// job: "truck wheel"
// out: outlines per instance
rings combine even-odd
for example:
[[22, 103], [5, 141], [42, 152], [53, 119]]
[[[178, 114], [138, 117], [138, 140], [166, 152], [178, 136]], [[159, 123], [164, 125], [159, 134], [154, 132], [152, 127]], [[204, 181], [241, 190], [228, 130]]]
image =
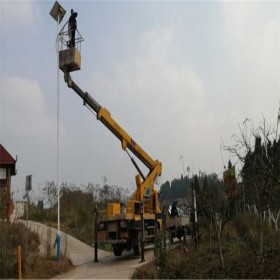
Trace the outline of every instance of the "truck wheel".
[[120, 244], [114, 244], [113, 246], [112, 244], [113, 250], [113, 252], [115, 256], [121, 256], [123, 251], [123, 246]]

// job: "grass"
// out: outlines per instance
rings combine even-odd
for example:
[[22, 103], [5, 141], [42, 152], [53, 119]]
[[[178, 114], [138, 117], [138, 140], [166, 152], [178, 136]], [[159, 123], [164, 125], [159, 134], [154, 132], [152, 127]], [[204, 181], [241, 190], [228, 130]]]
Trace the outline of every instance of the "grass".
[[[72, 207], [67, 208], [63, 203], [61, 209], [61, 215], [60, 219], [61, 223], [61, 230], [66, 233], [70, 235], [91, 246], [93, 241], [93, 211], [83, 209], [87, 207], [86, 203], [82, 209]], [[55, 228], [57, 227], [57, 208], [42, 209], [38, 209], [33, 205], [29, 205], [29, 219], [43, 223], [48, 226]]]
[[[166, 252], [159, 250], [161, 256], [157, 254], [154, 262], [141, 267], [134, 272], [132, 279], [257, 279], [280, 278], [280, 233], [275, 230], [267, 224], [265, 225], [264, 244], [264, 251], [261, 255], [259, 251], [258, 227], [257, 218], [247, 214], [238, 216], [229, 223], [225, 229], [223, 239], [223, 252], [225, 264], [225, 269], [221, 268], [217, 241], [213, 236], [211, 252], [209, 246], [209, 235], [206, 230], [201, 227], [202, 236], [200, 242], [198, 250], [195, 250], [192, 239], [187, 246], [188, 251], [183, 245]], [[166, 260], [165, 264], [161, 265], [161, 259]], [[168, 257], [163, 256], [165, 253]]]
[[67, 260], [63, 258], [59, 263], [52, 258], [39, 256], [39, 251], [38, 247], [40, 243], [38, 234], [29, 230], [22, 223], [0, 223], [0, 277], [1, 279], [14, 278], [12, 279], [18, 278], [18, 266], [17, 249], [19, 244], [22, 249], [22, 277], [30, 279], [43, 279], [50, 278], [58, 274], [63, 273], [71, 269], [72, 267], [71, 263]]
[[[93, 217], [93, 209], [89, 210], [82, 209], [78, 209], [75, 207], [68, 207], [67, 210], [65, 206], [62, 205], [61, 210], [61, 221], [60, 225], [61, 231], [74, 237], [92, 247], [93, 241], [94, 228]], [[57, 227], [57, 208], [39, 209], [33, 205], [29, 205], [29, 219], [40, 222], [50, 227], [55, 228]], [[111, 251], [111, 245], [100, 243], [99, 248], [109, 251]], [[85, 208], [88, 206], [86, 204], [82, 206]]]
[[267, 251], [265, 255], [260, 255], [250, 251], [242, 251], [236, 252], [234, 248], [228, 248], [225, 257], [226, 269], [221, 268], [218, 254], [209, 255], [207, 248], [200, 248], [199, 251], [185, 252], [183, 245], [172, 250], [168, 261], [164, 267], [158, 266], [156, 260], [153, 262], [145, 265], [136, 270], [131, 279], [267, 279], [273, 278], [279, 279], [280, 273], [280, 269], [279, 265], [280, 261], [280, 251]]
[[38, 257], [33, 265], [29, 265], [26, 269], [24, 274], [24, 278], [29, 279], [48, 279], [57, 275], [67, 272], [73, 268], [69, 260], [65, 259], [65, 258], [58, 262], [55, 259], [49, 258]]

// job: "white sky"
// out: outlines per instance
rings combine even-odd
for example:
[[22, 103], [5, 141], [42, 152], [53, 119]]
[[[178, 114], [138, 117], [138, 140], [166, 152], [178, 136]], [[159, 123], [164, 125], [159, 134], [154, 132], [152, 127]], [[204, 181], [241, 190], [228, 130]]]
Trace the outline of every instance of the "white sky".
[[[238, 132], [238, 124], [249, 118], [257, 125], [264, 115], [270, 124], [275, 124], [280, 100], [280, 2], [211, 2], [167, 1], [161, 2], [59, 1], [67, 11], [61, 26], [67, 21], [71, 8], [78, 12], [78, 28], [85, 40], [82, 46], [82, 70], [71, 75], [84, 91], [88, 91], [100, 104], [108, 109], [119, 124], [155, 159], [159, 159], [164, 166], [160, 183], [179, 177], [183, 171], [182, 155], [185, 168], [190, 167], [193, 172], [203, 171], [221, 173], [223, 166], [220, 150], [221, 138], [230, 145], [232, 134]], [[18, 173], [12, 180], [12, 189], [19, 198], [24, 190], [26, 174], [33, 174], [34, 196], [38, 195], [46, 180], [56, 180], [56, 23], [49, 15], [54, 1], [0, 1], [0, 26], [1, 30], [0, 57], [0, 141], [14, 157], [18, 155], [17, 169]], [[108, 183], [134, 189], [134, 179], [136, 171], [116, 138], [84, 107], [79, 97], [65, 85], [61, 74], [60, 78], [61, 112], [60, 132], [61, 136], [61, 181], [76, 184], [92, 182], [100, 183], [105, 175]], [[224, 162], [228, 161], [229, 155], [223, 151]]]

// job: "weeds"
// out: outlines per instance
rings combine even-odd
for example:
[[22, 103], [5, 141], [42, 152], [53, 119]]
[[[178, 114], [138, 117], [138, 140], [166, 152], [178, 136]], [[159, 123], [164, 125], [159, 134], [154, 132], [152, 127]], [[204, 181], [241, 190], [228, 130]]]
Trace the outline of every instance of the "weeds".
[[[25, 228], [23, 224], [17, 223], [16, 224], [0, 223], [0, 233], [1, 231], [0, 240], [0, 274], [1, 278], [17, 278], [18, 273], [17, 256], [17, 248], [19, 244], [22, 249], [22, 263], [23, 273], [25, 270], [27, 265], [35, 261], [38, 252], [39, 240], [38, 235], [32, 232]], [[28, 230], [28, 238], [27, 243], [26, 240], [26, 230]], [[27, 253], [26, 243], [29, 248]]]
[[[17, 223], [9, 224], [0, 222], [0, 279], [12, 278], [14, 279], [18, 278], [18, 271], [17, 248], [19, 244], [22, 249], [22, 272], [23, 278], [49, 278], [61, 273], [68, 271], [71, 267], [70, 261], [63, 259], [59, 262], [55, 261], [51, 255], [49, 245], [51, 236], [48, 233], [46, 247], [47, 257], [43, 257], [39, 256], [39, 245], [40, 245], [38, 232], [34, 232], [21, 223]], [[65, 250], [65, 255], [67, 248], [67, 239], [66, 241]], [[27, 235], [28, 239], [26, 240]]]
[[168, 277], [168, 261], [170, 254], [170, 248], [165, 245], [167, 244], [164, 244], [166, 241], [167, 236], [164, 236], [164, 233], [160, 232], [162, 233], [157, 234], [155, 238], [154, 246], [155, 264], [159, 272], [159, 278], [170, 278]]
[[219, 257], [219, 251], [217, 239], [213, 238], [211, 250], [209, 250], [208, 237], [209, 233], [204, 229], [202, 223], [200, 233], [202, 234], [198, 250], [194, 250], [193, 240], [188, 245], [188, 251], [182, 245], [173, 249], [163, 250], [163, 236], [160, 234], [155, 243], [155, 258], [154, 262], [138, 269], [133, 276], [133, 279], [153, 279], [157, 278], [162, 279], [255, 279], [280, 278], [280, 234], [272, 227], [268, 223], [264, 224], [264, 242], [265, 246], [262, 255], [258, 249], [259, 245], [258, 234], [258, 222], [257, 218], [250, 214], [241, 214], [227, 224], [225, 229], [223, 239], [223, 252], [225, 263], [225, 269], [221, 268]]

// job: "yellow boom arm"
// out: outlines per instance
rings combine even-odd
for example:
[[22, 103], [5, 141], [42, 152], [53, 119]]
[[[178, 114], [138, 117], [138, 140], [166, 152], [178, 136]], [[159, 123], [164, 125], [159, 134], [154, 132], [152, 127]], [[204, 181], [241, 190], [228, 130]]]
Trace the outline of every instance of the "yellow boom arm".
[[147, 189], [153, 197], [153, 201], [149, 204], [151, 209], [156, 213], [160, 213], [160, 210], [158, 206], [157, 196], [154, 188], [154, 184], [158, 176], [160, 176], [162, 171], [162, 167], [161, 163], [157, 160], [153, 160], [132, 138], [111, 116], [108, 110], [104, 108], [86, 92], [82, 91], [74, 82], [68, 72], [65, 72], [64, 77], [67, 83], [68, 87], [72, 88], [83, 100], [85, 105], [86, 105], [94, 111], [98, 119], [121, 141], [122, 149], [125, 151], [130, 150], [149, 170], [148, 176], [144, 176], [141, 171], [137, 164], [132, 157], [130, 157], [134, 165], [139, 173], [136, 177], [136, 181], [137, 189], [132, 196], [131, 201], [142, 201], [146, 194]]

